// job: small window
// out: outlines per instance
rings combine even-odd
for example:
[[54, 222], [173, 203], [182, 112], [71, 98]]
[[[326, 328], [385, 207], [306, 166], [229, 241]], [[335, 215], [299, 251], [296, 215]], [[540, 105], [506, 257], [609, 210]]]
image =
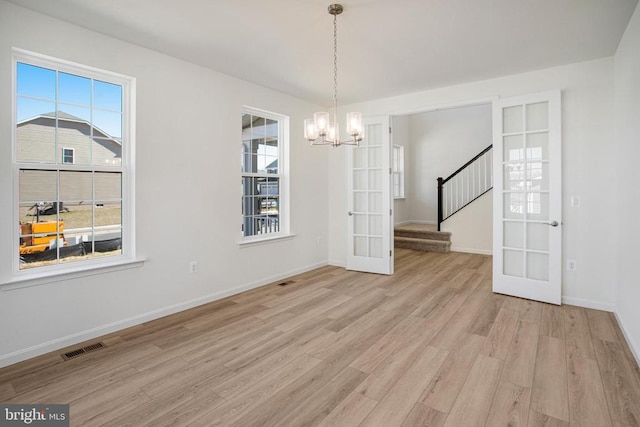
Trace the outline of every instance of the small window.
[[242, 222], [241, 226], [242, 238], [246, 241], [289, 234], [288, 220], [287, 175], [286, 153], [288, 129], [288, 117], [249, 108], [245, 108], [242, 115], [241, 164]]
[[405, 197], [404, 186], [405, 175], [404, 166], [404, 147], [399, 145], [393, 145], [393, 189], [394, 199], [399, 199]]
[[67, 164], [74, 164], [74, 149], [72, 148], [62, 148], [62, 163]]

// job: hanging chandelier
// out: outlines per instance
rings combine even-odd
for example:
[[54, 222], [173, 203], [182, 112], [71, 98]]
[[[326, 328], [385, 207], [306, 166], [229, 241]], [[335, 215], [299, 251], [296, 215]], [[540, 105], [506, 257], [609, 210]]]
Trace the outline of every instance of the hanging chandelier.
[[311, 145], [329, 145], [336, 147], [343, 145], [358, 145], [364, 136], [364, 127], [361, 113], [357, 112], [351, 112], [347, 113], [346, 127], [346, 132], [352, 138], [342, 141], [340, 139], [337, 117], [338, 104], [337, 96], [337, 16], [343, 12], [343, 6], [339, 4], [331, 4], [328, 8], [329, 14], [333, 15], [334, 40], [334, 78], [333, 107], [332, 122], [329, 112], [316, 112], [312, 119], [306, 119], [304, 122], [304, 135], [306, 139], [310, 141]]

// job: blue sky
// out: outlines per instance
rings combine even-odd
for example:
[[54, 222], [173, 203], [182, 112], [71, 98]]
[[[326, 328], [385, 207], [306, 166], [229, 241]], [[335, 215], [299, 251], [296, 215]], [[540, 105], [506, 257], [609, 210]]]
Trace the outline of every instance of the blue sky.
[[17, 122], [42, 114], [60, 111], [73, 115], [89, 122], [93, 119], [93, 124], [113, 137], [122, 138], [122, 87], [114, 84], [26, 64], [18, 62], [17, 69]]

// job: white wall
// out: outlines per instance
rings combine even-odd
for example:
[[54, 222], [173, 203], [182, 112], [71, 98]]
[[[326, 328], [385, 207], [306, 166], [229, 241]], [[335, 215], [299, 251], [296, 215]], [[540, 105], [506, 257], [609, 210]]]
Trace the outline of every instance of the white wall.
[[617, 314], [625, 331], [629, 342], [636, 355], [636, 359], [640, 361], [640, 282], [638, 265], [640, 265], [640, 223], [639, 219], [640, 205], [640, 170], [637, 163], [640, 158], [640, 6], [638, 6], [624, 34], [615, 56], [615, 93], [616, 145], [610, 148], [617, 148], [616, 167], [617, 174], [603, 174], [602, 178], [607, 181], [615, 180], [610, 188], [617, 189], [617, 203], [611, 206], [609, 218], [607, 224], [613, 224], [613, 232], [617, 231], [618, 237], [616, 256], [617, 280], [612, 279], [606, 282], [608, 287], [616, 284], [616, 302]]
[[492, 189], [475, 200], [470, 204], [442, 223], [441, 230], [447, 232], [451, 232], [451, 251], [484, 254], [489, 255], [493, 253], [492, 242], [493, 244], [493, 220], [492, 216], [493, 212], [493, 191]]
[[[144, 267], [0, 292], [0, 366], [207, 301], [327, 262], [328, 227], [327, 149], [310, 149], [303, 137], [302, 121], [320, 108], [304, 101], [38, 14], [0, 0], [0, 177], [0, 283], [10, 279], [13, 228], [10, 224], [12, 192], [11, 147], [11, 48], [16, 47], [132, 76], [137, 78], [137, 242], [139, 257], [149, 258]], [[243, 104], [287, 115], [291, 118], [291, 169], [292, 231], [297, 235], [292, 239], [240, 249], [236, 243], [240, 232], [239, 167], [239, 139]], [[188, 274], [189, 260], [199, 260], [199, 272]]]
[[[360, 111], [365, 115], [391, 114], [398, 115], [425, 111], [440, 106], [453, 105], [489, 99], [497, 96], [506, 97], [553, 89], [563, 89], [563, 213], [563, 262], [568, 258], [577, 260], [577, 272], [563, 272], [562, 294], [565, 302], [607, 309], [613, 309], [613, 285], [616, 280], [616, 241], [615, 233], [606, 232], [616, 199], [611, 180], [618, 169], [616, 152], [611, 148], [615, 142], [613, 131], [613, 57], [477, 82], [378, 100], [344, 107], [344, 111]], [[330, 239], [329, 258], [332, 263], [345, 263], [345, 195], [343, 191], [345, 164], [342, 150], [332, 150], [329, 157], [330, 175]], [[581, 196], [582, 207], [570, 208], [569, 201], [572, 195]]]
[[411, 159], [413, 155], [410, 143], [409, 128], [409, 116], [392, 117], [391, 128], [392, 126], [392, 144], [399, 145], [404, 147], [405, 184], [405, 198], [394, 200], [394, 223], [397, 224], [408, 222], [411, 220], [411, 201], [410, 196], [413, 186], [413, 172], [411, 166]]
[[446, 178], [464, 164], [492, 143], [492, 111], [491, 104], [484, 105], [470, 106], [409, 115], [410, 142], [412, 155], [410, 161], [413, 173], [412, 191], [409, 195], [411, 202], [411, 219], [437, 224], [437, 177]]

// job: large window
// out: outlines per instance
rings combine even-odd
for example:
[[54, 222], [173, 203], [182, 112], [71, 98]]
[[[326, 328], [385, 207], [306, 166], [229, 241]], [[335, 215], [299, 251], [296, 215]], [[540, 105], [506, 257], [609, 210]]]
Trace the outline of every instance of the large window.
[[15, 77], [14, 170], [16, 175], [17, 203], [16, 269], [67, 270], [75, 268], [69, 264], [88, 263], [100, 264], [104, 260], [133, 255], [132, 226], [132, 202], [129, 198], [132, 185], [130, 173], [132, 148], [130, 102], [133, 80], [119, 75], [36, 55], [21, 52], [14, 54]]
[[249, 108], [244, 108], [242, 116], [241, 164], [242, 208], [242, 222], [241, 227], [243, 240], [248, 241], [288, 234], [289, 230], [288, 224], [287, 173], [286, 153], [288, 126], [288, 117]]

